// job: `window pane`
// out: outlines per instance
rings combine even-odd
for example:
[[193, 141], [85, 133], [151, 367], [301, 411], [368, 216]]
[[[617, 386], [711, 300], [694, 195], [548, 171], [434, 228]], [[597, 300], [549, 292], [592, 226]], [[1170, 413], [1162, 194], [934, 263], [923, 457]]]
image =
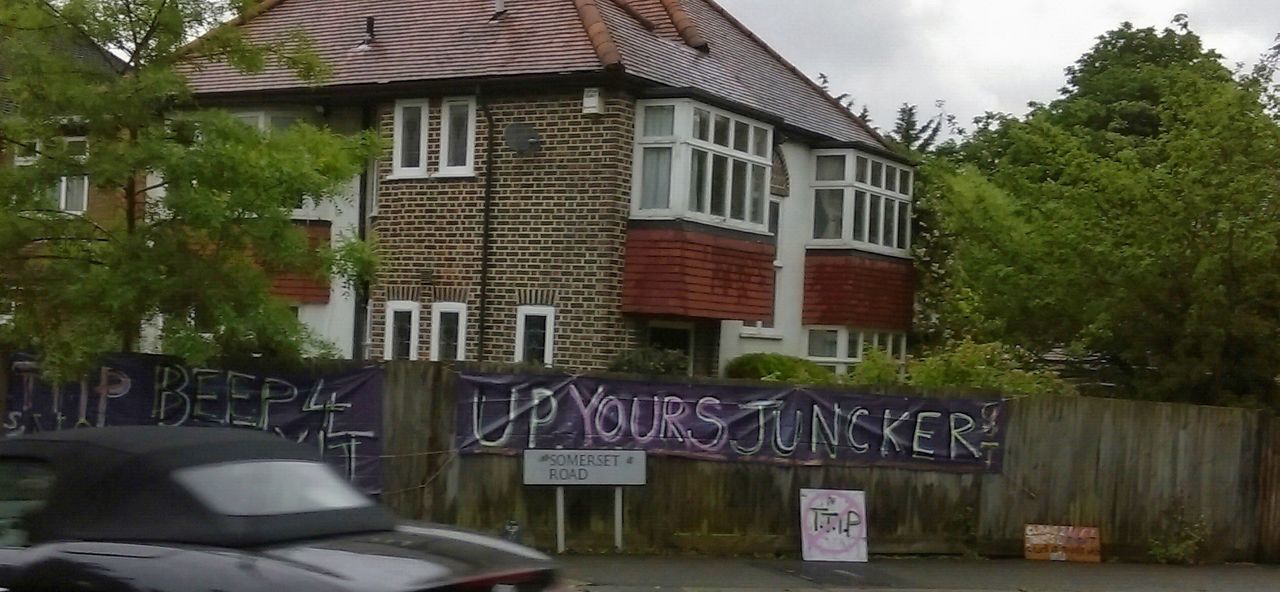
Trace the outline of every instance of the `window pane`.
[[883, 213], [882, 235], [883, 245], [892, 247], [895, 242], [894, 238], [896, 227], [896, 200], [886, 199], [883, 200], [884, 215]]
[[861, 183], [865, 183], [867, 179], [868, 158], [858, 156], [855, 163], [856, 168], [855, 181]]
[[78, 157], [84, 157], [87, 153], [87, 141], [82, 139], [75, 140], [68, 140], [66, 143], [67, 152], [69, 156]]
[[644, 119], [644, 128], [643, 135], [649, 137], [662, 137], [674, 135], [674, 116], [675, 110], [674, 106], [667, 105], [665, 106], [650, 106], [645, 108]]
[[815, 179], [819, 181], [840, 181], [845, 179], [846, 157], [841, 155], [823, 155], [816, 158], [816, 174]]
[[781, 201], [771, 200], [769, 204], [769, 219], [768, 224], [769, 232], [777, 237], [781, 224], [781, 210], [780, 212]]
[[863, 191], [856, 191], [853, 206], [853, 240], [858, 241], [866, 241], [866, 223], [865, 219], [867, 214], [867, 193]]
[[732, 219], [746, 221], [748, 168], [746, 161], [736, 160], [733, 161], [733, 176], [731, 190], [730, 216]]
[[547, 319], [546, 315], [525, 315], [524, 320], [523, 353], [522, 361], [540, 364], [544, 363], [546, 351]]
[[20, 159], [33, 159], [39, 156], [38, 151], [35, 141], [30, 143], [26, 143], [18, 144], [16, 151], [16, 157]]
[[440, 360], [449, 361], [460, 359], [458, 355], [458, 347], [460, 342], [461, 316], [459, 312], [447, 311], [439, 314], [438, 341], [440, 350], [437, 354]]
[[808, 333], [808, 355], [812, 357], [834, 358], [838, 356], [838, 346], [839, 332], [836, 330], [823, 330], [811, 329]]
[[412, 330], [412, 311], [395, 311], [393, 314], [392, 333], [392, 359], [397, 360], [410, 360], [412, 344], [411, 340]]
[[842, 239], [843, 226], [842, 222], [844, 189], [821, 189], [816, 191], [814, 213], [814, 239]]
[[727, 147], [729, 146], [730, 126], [730, 118], [716, 114], [714, 124], [714, 143]]
[[765, 222], [766, 194], [766, 168], [759, 165], [752, 165], [751, 169], [750, 210], [750, 218], [752, 223], [762, 224]]
[[81, 212], [85, 211], [87, 203], [88, 182], [87, 177], [83, 176], [65, 177], [66, 193], [63, 209], [68, 212]]
[[871, 173], [870, 184], [876, 187], [882, 187], [883, 181], [883, 165], [879, 162], [873, 162], [871, 164]]
[[899, 181], [898, 188], [899, 192], [907, 195], [911, 195], [911, 174], [909, 170], [904, 169], [899, 171]]
[[874, 194], [870, 194], [869, 221], [868, 225], [869, 230], [867, 242], [879, 244], [880, 242], [881, 197]]
[[269, 117], [270, 129], [277, 131], [285, 131], [292, 127], [303, 119], [297, 115], [283, 114], [276, 114]]
[[448, 115], [448, 121], [449, 131], [447, 140], [448, 144], [446, 167], [464, 167], [468, 165], [469, 140], [470, 132], [470, 104], [449, 104]]
[[909, 248], [907, 240], [909, 230], [910, 212], [910, 205], [904, 202], [899, 202], [897, 210], [897, 223], [896, 248], [903, 249]]
[[717, 216], [726, 216], [727, 191], [727, 180], [729, 161], [727, 157], [717, 155], [712, 157], [711, 202], [711, 214]]
[[847, 337], [847, 344], [846, 357], [852, 359], [861, 359], [862, 349], [862, 331], [850, 330]]
[[210, 511], [229, 516], [261, 516], [350, 509], [372, 506], [373, 502], [357, 491], [325, 464], [312, 461], [286, 460], [228, 462], [193, 466], [172, 471], [173, 478]]
[[743, 122], [735, 122], [734, 127], [734, 149], [743, 152], [748, 152], [750, 145], [750, 136], [751, 126]]
[[892, 339], [892, 335], [888, 333], [879, 333], [877, 340], [877, 347], [883, 351], [887, 351], [891, 345]]
[[885, 188], [890, 191], [897, 191], [897, 171], [896, 167], [886, 165], [885, 170]]
[[708, 155], [705, 151], [694, 149], [692, 153], [690, 176], [690, 186], [689, 190], [691, 209], [703, 213], [707, 213], [707, 173], [707, 163]]
[[418, 106], [406, 106], [401, 109], [400, 140], [401, 157], [400, 168], [417, 168], [421, 166], [422, 159], [421, 146], [422, 108]]
[[755, 127], [753, 131], [753, 152], [756, 156], [769, 157], [769, 130], [759, 127]]
[[693, 131], [694, 137], [700, 140], [709, 141], [711, 137], [710, 133], [711, 123], [711, 114], [706, 110], [694, 108]]
[[644, 148], [643, 153], [643, 158], [641, 185], [641, 209], [664, 209], [669, 207], [670, 195], [671, 165], [672, 149], [668, 147], [659, 148]]

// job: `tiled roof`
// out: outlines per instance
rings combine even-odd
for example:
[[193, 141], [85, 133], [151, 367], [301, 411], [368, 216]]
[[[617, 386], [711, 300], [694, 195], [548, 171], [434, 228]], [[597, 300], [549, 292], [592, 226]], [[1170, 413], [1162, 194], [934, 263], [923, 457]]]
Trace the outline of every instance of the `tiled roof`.
[[[878, 136], [711, 0], [506, 0], [507, 13], [492, 21], [494, 0], [267, 0], [268, 8], [241, 25], [251, 38], [265, 41], [298, 29], [305, 31], [333, 72], [323, 85], [338, 86], [512, 76], [618, 71], [668, 87], [694, 89], [764, 112], [798, 128], [837, 141], [885, 146]], [[225, 64], [213, 64], [188, 75], [198, 93], [247, 92], [290, 89], [305, 86], [288, 71], [275, 65], [256, 75], [243, 75]], [[365, 18], [375, 16], [375, 42], [365, 51], [354, 50], [365, 34]]]

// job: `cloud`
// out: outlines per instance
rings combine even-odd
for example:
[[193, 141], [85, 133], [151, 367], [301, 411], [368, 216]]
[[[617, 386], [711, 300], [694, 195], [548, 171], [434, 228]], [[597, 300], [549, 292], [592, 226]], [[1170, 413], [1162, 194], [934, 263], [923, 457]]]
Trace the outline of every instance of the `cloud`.
[[809, 76], [828, 74], [834, 95], [846, 92], [871, 109], [875, 124], [889, 126], [897, 106], [906, 101], [930, 111], [935, 100], [946, 100], [948, 109], [966, 122], [986, 111], [1025, 113], [1028, 101], [1051, 101], [1065, 82], [1063, 71], [1094, 44], [1096, 37], [1128, 20], [1138, 26], [1167, 26], [1175, 14], [1188, 13], [1193, 29], [1204, 38], [1206, 45], [1224, 54], [1228, 63], [1255, 61], [1280, 31], [1280, 23], [1256, 17], [1274, 12], [1274, 0], [1179, 0], [1175, 2], [1128, 0], [1078, 0], [1069, 3], [1058, 0], [909, 0], [899, 1], [793, 0], [720, 0], [721, 4]]

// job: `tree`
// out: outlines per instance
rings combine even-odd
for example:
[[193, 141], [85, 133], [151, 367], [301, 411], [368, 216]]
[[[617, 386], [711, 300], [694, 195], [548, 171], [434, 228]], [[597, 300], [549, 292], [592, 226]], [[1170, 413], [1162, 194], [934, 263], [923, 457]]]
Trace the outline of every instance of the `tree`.
[[904, 103], [899, 107], [893, 129], [889, 133], [887, 137], [908, 153], [921, 154], [926, 153], [935, 147], [945, 124], [949, 122], [954, 129], [954, 121], [949, 116], [942, 112], [943, 103], [939, 100], [938, 105], [940, 112], [923, 123], [919, 123], [918, 107], [912, 104]]
[[926, 172], [935, 189], [923, 199], [934, 224], [920, 239], [945, 243], [947, 256], [931, 286], [939, 333], [1020, 344], [1039, 352], [1060, 351], [1100, 354], [1117, 375], [1122, 394], [1201, 403], [1274, 402], [1280, 364], [1280, 126], [1266, 111], [1268, 81], [1250, 77], [1236, 78], [1191, 30], [1136, 29], [1127, 23], [1106, 35], [1068, 71], [1068, 83], [1057, 101], [1036, 107], [1025, 117], [993, 116], [982, 120], [955, 160], [934, 162]]
[[[38, 352], [44, 372], [63, 379], [87, 371], [103, 352], [136, 349], [142, 323], [162, 320], [163, 350], [199, 362], [243, 356], [297, 357], [317, 346], [284, 303], [270, 296], [270, 276], [283, 270], [342, 275], [351, 280], [367, 276], [374, 257], [366, 244], [350, 239], [330, 249], [313, 249], [289, 216], [300, 201], [355, 207], [340, 200], [340, 186], [356, 175], [377, 146], [372, 136], [343, 137], [315, 123], [266, 134], [218, 110], [198, 110], [182, 73], [213, 60], [227, 61], [246, 73], [260, 70], [267, 62], [284, 63], [305, 80], [319, 80], [325, 70], [301, 35], [265, 44], [250, 44], [235, 27], [218, 27], [225, 17], [255, 10], [256, 3], [245, 0], [9, 0], [0, 6], [0, 59], [8, 79], [0, 83], [0, 95], [14, 100], [14, 112], [0, 116], [0, 140], [10, 154], [29, 156], [30, 165], [0, 168], [0, 302], [12, 304], [12, 320], [0, 327], [0, 344]], [[95, 216], [64, 213], [49, 193], [86, 178], [96, 194], [117, 201], [109, 212]], [[77, 49], [87, 47], [113, 67], [88, 67]], [[69, 136], [86, 138], [84, 143], [64, 140]]]

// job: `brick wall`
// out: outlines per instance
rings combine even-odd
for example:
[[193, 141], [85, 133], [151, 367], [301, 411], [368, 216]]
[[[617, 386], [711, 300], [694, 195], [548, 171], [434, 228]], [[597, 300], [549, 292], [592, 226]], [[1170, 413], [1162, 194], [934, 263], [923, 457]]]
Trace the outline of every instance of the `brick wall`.
[[909, 331], [911, 323], [914, 294], [914, 273], [911, 261], [848, 251], [809, 250], [806, 254], [805, 267], [805, 291], [803, 321], [804, 325], [833, 325], [899, 331]]
[[[551, 304], [557, 307], [554, 364], [583, 369], [602, 368], [618, 353], [635, 345], [638, 331], [621, 313], [621, 290], [626, 229], [629, 212], [634, 124], [634, 100], [610, 94], [603, 115], [583, 115], [581, 89], [556, 93], [535, 93], [490, 98], [496, 138], [486, 361], [512, 361], [515, 347], [516, 309], [521, 304]], [[392, 104], [380, 108], [380, 128], [388, 147], [380, 164], [374, 232], [384, 262], [371, 295], [371, 356], [381, 359], [385, 335], [384, 310], [387, 299], [411, 299], [422, 303], [419, 354], [425, 360], [430, 352], [430, 306], [433, 301], [465, 301], [468, 306], [467, 359], [478, 359], [481, 241], [487, 126], [483, 111], [477, 112], [476, 178], [391, 181]], [[536, 154], [520, 156], [505, 148], [501, 132], [512, 122], [531, 123], [542, 136], [542, 147]], [[440, 98], [432, 99], [426, 159], [433, 171], [439, 158]]]
[[775, 248], [772, 243], [735, 236], [731, 232], [703, 229], [692, 223], [676, 224], [671, 227], [653, 227], [650, 223], [636, 224], [627, 234], [627, 254], [622, 304], [624, 312], [728, 320], [763, 320], [772, 316]]

